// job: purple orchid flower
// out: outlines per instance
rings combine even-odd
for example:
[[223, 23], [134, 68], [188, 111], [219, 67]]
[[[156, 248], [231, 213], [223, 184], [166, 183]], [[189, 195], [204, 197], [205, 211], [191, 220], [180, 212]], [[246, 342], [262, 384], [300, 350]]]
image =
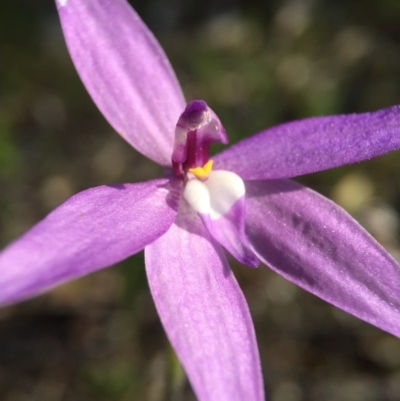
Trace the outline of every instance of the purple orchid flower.
[[400, 106], [369, 113], [312, 118], [280, 125], [247, 138], [209, 160], [209, 149], [212, 142], [227, 143], [227, 136], [218, 118], [205, 102], [197, 100], [186, 103], [168, 59], [151, 33], [125, 0], [56, 0], [70, 55], [89, 93], [110, 124], [138, 151], [168, 169], [165, 177], [143, 183], [106, 186], [89, 189], [70, 198], [0, 254], [0, 303], [7, 304], [40, 294], [52, 287], [116, 263], [145, 248], [145, 261], [150, 288], [164, 328], [184, 367], [198, 399], [204, 401], [262, 401], [264, 397], [259, 357], [253, 326], [246, 302], [226, 259], [223, 248], [245, 265], [255, 267], [259, 260], [294, 283], [338, 307], [396, 336], [400, 336], [400, 267], [392, 257], [348, 214], [329, 200], [287, 178], [323, 170], [381, 155], [400, 147]]

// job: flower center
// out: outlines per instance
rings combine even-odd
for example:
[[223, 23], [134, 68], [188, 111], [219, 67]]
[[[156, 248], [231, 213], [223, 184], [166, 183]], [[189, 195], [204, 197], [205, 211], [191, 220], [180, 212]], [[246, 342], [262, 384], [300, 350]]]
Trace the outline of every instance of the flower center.
[[228, 140], [224, 129], [219, 119], [203, 100], [195, 100], [188, 103], [176, 126], [174, 146], [172, 156], [172, 164], [175, 174], [183, 180], [184, 186], [182, 195], [184, 199], [198, 215], [212, 237], [223, 246], [236, 258], [241, 262], [250, 266], [258, 265], [258, 260], [251, 248], [245, 234], [245, 185], [242, 179], [236, 174], [230, 171], [220, 170], [212, 171], [213, 161], [209, 159], [209, 151], [211, 143], [216, 142], [226, 144]]
[[197, 179], [202, 180], [206, 180], [208, 177], [212, 169], [213, 163], [213, 159], [212, 161], [211, 159], [206, 162], [203, 167], [201, 167], [189, 168], [188, 171], [194, 175]]
[[188, 103], [184, 111], [178, 120], [175, 131], [175, 138], [173, 152], [171, 157], [173, 169], [176, 175], [184, 178], [188, 178], [188, 173], [192, 174], [198, 179], [203, 181], [207, 179], [212, 167], [212, 160], [209, 160], [209, 152], [211, 143], [215, 142], [219, 142], [224, 144], [228, 143], [227, 135], [219, 119], [213, 111], [207, 106], [206, 102], [199, 100], [194, 100]]

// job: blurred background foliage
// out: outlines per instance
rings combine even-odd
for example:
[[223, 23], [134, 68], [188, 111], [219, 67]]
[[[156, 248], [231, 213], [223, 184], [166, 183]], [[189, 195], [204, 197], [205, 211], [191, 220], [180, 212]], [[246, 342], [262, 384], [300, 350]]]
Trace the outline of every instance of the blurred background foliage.
[[[170, 58], [188, 99], [204, 98], [217, 113], [227, 129], [231, 143], [271, 125], [308, 116], [369, 111], [400, 103], [400, 2], [396, 0], [293, 0], [282, 1], [229, 0], [132, 0], [132, 4], [155, 34]], [[135, 182], [158, 176], [160, 169], [130, 148], [110, 127], [93, 104], [77, 76], [65, 47], [55, 7], [51, 0], [13, 0], [0, 3], [0, 247], [22, 233], [70, 195], [86, 188], [108, 183]], [[38, 298], [0, 311], [0, 401], [85, 401], [100, 400], [181, 401], [195, 399], [164, 334], [147, 287], [142, 255], [137, 255], [115, 267], [63, 286]], [[400, 340], [354, 318], [295, 287], [267, 269], [250, 270], [232, 263], [250, 305], [256, 327], [269, 401], [400, 401]], [[399, 259], [400, 152], [393, 153], [370, 161], [297, 179], [339, 203], [361, 222], [393, 255]]]

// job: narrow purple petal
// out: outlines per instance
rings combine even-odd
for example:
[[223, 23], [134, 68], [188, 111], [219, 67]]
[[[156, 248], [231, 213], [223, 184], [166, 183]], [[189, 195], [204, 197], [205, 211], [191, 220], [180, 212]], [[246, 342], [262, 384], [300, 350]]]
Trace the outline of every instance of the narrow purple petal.
[[199, 401], [260, 401], [264, 400], [259, 358], [253, 325], [246, 302], [233, 274], [220, 247], [212, 241], [197, 215], [183, 202], [178, 213], [177, 219], [166, 234], [145, 249], [145, 259], [150, 288], [165, 330], [183, 365]]
[[400, 337], [400, 266], [355, 220], [334, 203], [309, 189], [287, 180], [246, 182], [247, 194], [247, 223], [249, 239], [261, 260], [287, 279], [336, 306], [374, 325], [395, 335]]
[[332, 168], [372, 158], [400, 148], [400, 105], [368, 113], [309, 118], [276, 126], [261, 132], [242, 141], [214, 157], [214, 168], [229, 170], [248, 180], [288, 178]]
[[85, 86], [102, 113], [118, 133], [140, 152], [162, 165], [169, 165], [173, 147], [175, 125], [186, 104], [178, 82], [166, 56], [157, 41], [136, 13], [125, 0], [56, 0], [66, 41], [76, 68]]
[[178, 201], [178, 183], [162, 179], [144, 183], [97, 187], [82, 192], [72, 197], [56, 209], [24, 235], [11, 244], [0, 253], [0, 303], [10, 303], [34, 296], [56, 285], [118, 262], [141, 250], [168, 230], [175, 218]]

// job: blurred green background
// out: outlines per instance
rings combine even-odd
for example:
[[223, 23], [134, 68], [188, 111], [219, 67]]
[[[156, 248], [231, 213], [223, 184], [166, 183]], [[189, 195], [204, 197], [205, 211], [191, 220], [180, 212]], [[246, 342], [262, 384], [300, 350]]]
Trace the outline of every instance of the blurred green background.
[[[169, 57], [188, 99], [203, 97], [219, 116], [227, 129], [231, 143], [276, 123], [316, 115], [369, 111], [400, 103], [400, 2], [396, 0], [309, 0], [299, 1], [215, 0], [138, 0], [131, 3], [158, 38]], [[113, 131], [95, 107], [77, 76], [66, 50], [54, 4], [51, 0], [12, 0], [0, 4], [0, 248], [17, 237], [69, 196], [83, 189], [103, 184], [140, 181], [158, 176], [160, 169], [136, 152]], [[115, 267], [68, 284], [38, 298], [0, 311], [0, 401], [85, 401], [138, 400], [142, 401], [195, 400], [191, 390], [166, 340], [147, 287], [142, 255], [137, 255]], [[256, 328], [269, 401], [400, 401], [400, 340], [346, 314], [295, 287], [267, 269], [250, 270], [232, 263], [249, 303]], [[364, 225], [393, 255], [399, 259], [400, 152], [394, 153], [370, 161], [300, 178], [300, 182], [310, 186], [339, 203]]]

